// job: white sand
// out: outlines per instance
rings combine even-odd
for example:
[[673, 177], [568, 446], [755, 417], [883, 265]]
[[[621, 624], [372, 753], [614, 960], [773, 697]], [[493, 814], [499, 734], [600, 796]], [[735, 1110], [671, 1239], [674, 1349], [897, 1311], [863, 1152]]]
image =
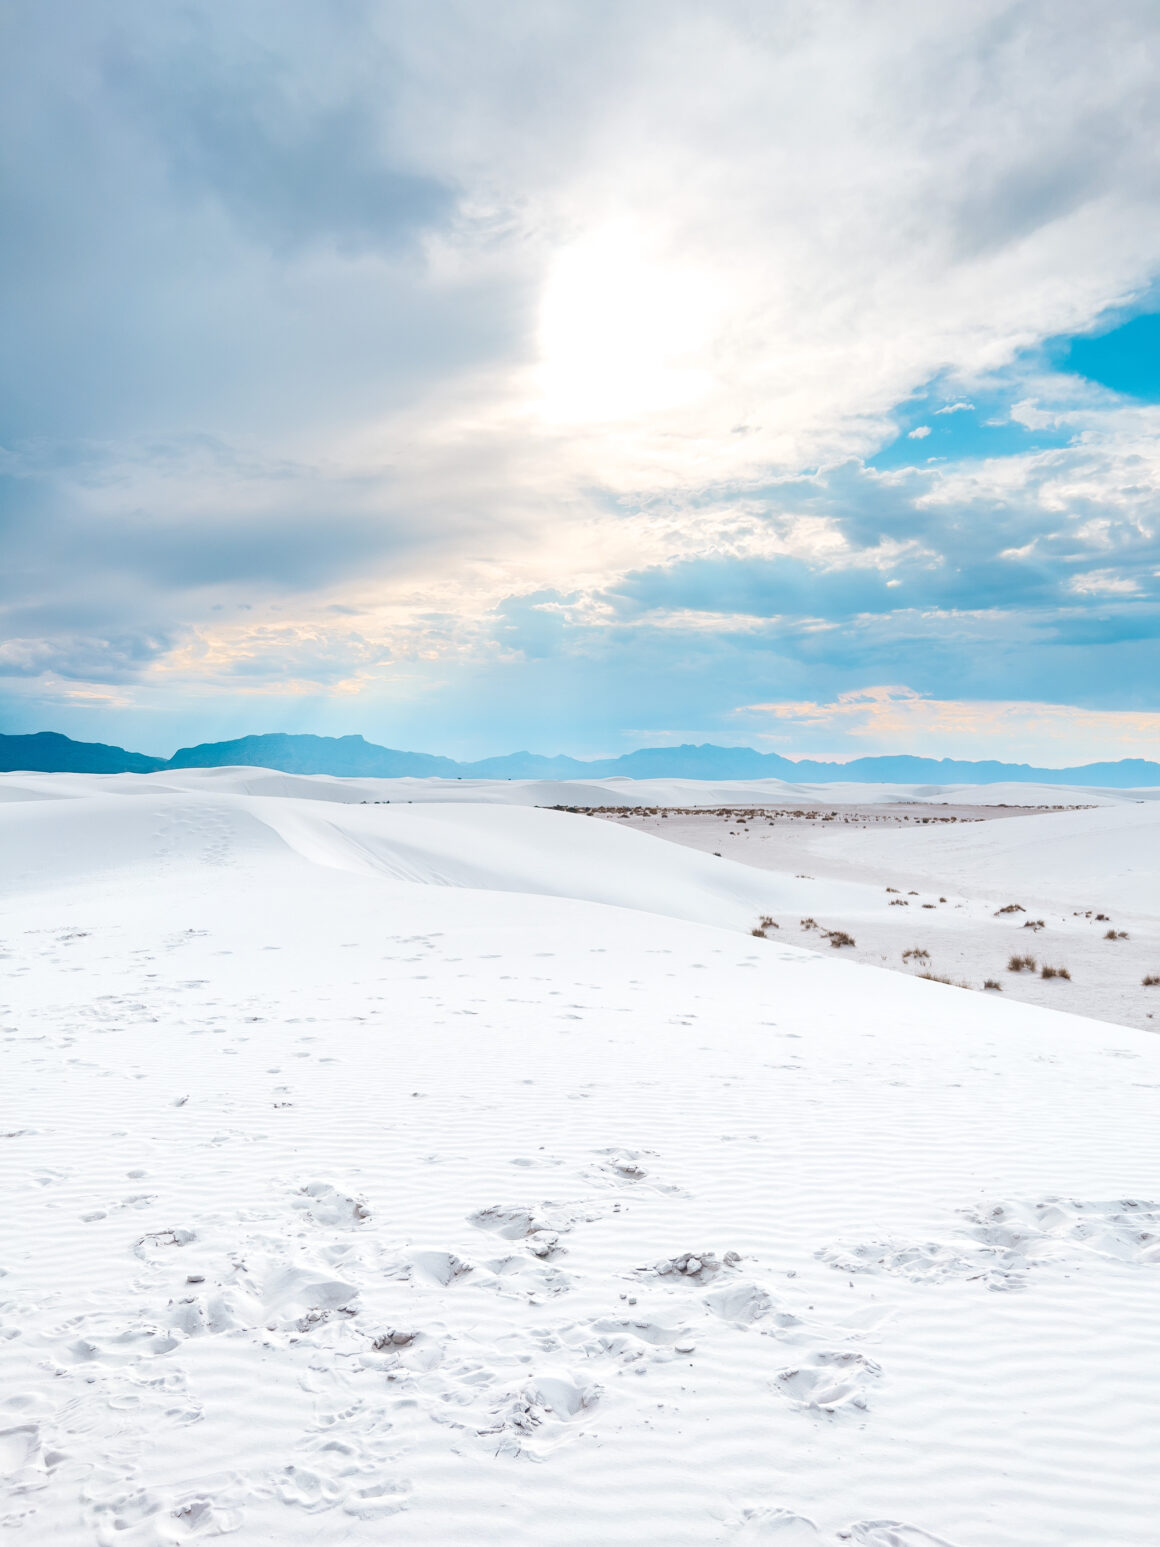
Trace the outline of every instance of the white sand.
[[1114, 795], [1105, 810], [928, 829], [854, 832], [812, 879], [708, 854], [603, 820], [501, 804], [457, 803], [378, 806], [382, 785], [216, 770], [145, 778], [13, 775], [0, 779], [4, 1210], [0, 1256], [0, 1519], [16, 1541], [136, 1546], [236, 1536], [255, 1544], [748, 1544], [885, 1547], [1151, 1547], [1156, 1538], [1155, 1458], [1160, 1440], [1160, 1043], [1148, 1033], [906, 977], [745, 933], [754, 911], [815, 912], [893, 928], [879, 865], [1023, 891], [1044, 908], [1098, 882], [1110, 910], [1147, 916], [1152, 807]]

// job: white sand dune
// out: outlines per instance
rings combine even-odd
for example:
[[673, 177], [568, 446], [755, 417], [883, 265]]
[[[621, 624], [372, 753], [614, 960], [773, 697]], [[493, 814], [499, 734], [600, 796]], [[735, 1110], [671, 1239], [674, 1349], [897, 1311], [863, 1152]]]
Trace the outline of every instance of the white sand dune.
[[[893, 804], [1046, 806], [1113, 805], [1160, 801], [1160, 787], [1117, 789], [1013, 783], [983, 785], [813, 784], [768, 780], [715, 782], [689, 779], [634, 780], [625, 778], [579, 781], [414, 778], [340, 778], [323, 775], [296, 775], [246, 766], [230, 766], [170, 771], [161, 774], [101, 776], [96, 783], [104, 794], [179, 792], [284, 796], [337, 802], [450, 803], [584, 807], [630, 805], [708, 808], [765, 804]], [[59, 798], [94, 790], [94, 775], [20, 773], [0, 775], [0, 800]]]
[[0, 941], [3, 949], [0, 1288], [0, 1522], [16, 1541], [149, 1547], [219, 1537], [269, 1544], [509, 1544], [824, 1547], [1152, 1547], [1160, 1376], [1160, 1045], [1152, 1034], [914, 979], [744, 932], [753, 912], [805, 902], [887, 926], [880, 864], [957, 868], [971, 886], [1033, 881], [1062, 903], [1076, 873], [1125, 907], [1151, 843], [1147, 804], [928, 830], [811, 834], [813, 879], [707, 853], [608, 821], [478, 800], [401, 804], [339, 782], [219, 770], [165, 777], [5, 776], [0, 788]]
[[776, 876], [578, 816], [517, 806], [436, 803], [374, 806], [265, 795], [212, 794], [199, 800], [184, 794], [154, 794], [147, 786], [135, 796], [78, 794], [69, 802], [6, 803], [0, 810], [0, 888], [25, 892], [85, 878], [102, 887], [110, 873], [145, 874], [225, 861], [253, 875], [264, 868], [285, 871], [288, 885], [308, 885], [307, 870], [315, 867], [378, 877], [385, 881], [569, 897], [737, 928], [750, 927], [768, 907], [885, 910], [885, 900], [873, 886], [839, 881], [818, 883]]

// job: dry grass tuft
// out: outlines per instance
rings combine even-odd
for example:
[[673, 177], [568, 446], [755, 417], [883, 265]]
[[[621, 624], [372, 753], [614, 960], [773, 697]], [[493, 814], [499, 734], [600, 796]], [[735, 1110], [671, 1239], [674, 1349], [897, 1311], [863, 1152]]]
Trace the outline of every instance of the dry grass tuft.
[[902, 959], [904, 963], [910, 960], [923, 961], [929, 960], [930, 952], [924, 948], [912, 948], [902, 952]]
[[994, 916], [998, 916], [1026, 911], [1022, 905], [1012, 903], [1004, 906], [995, 911]]
[[984, 990], [1002, 991], [1003, 986], [1000, 981], [993, 979], [988, 979], [983, 983]]
[[1040, 977], [1044, 979], [1051, 979], [1058, 978], [1070, 981], [1070, 971], [1065, 967], [1060, 967], [1050, 966], [1045, 964], [1041, 969]]
[[1142, 986], [1160, 986], [1160, 975], [1154, 974], [1147, 974], [1142, 980]]
[[1035, 957], [1024, 955], [1012, 955], [1009, 959], [1007, 966], [1007, 971], [1018, 973], [1024, 971], [1036, 971], [1037, 963]]

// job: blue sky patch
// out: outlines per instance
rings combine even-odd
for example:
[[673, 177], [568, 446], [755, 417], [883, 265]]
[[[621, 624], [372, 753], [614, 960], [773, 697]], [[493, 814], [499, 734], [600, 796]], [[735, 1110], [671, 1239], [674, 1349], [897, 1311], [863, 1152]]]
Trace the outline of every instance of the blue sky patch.
[[1160, 402], [1160, 312], [1151, 312], [1133, 317], [1108, 331], [1095, 335], [1082, 335], [1054, 341], [1047, 349], [1057, 370], [1076, 375], [1118, 393], [1148, 402]]
[[901, 433], [865, 463], [868, 468], [883, 471], [1029, 453], [1068, 444], [1074, 433], [1070, 428], [1030, 428], [1011, 418], [1011, 405], [1024, 395], [1007, 384], [1002, 390], [973, 391], [969, 394], [950, 392], [944, 384], [933, 384], [895, 410]]

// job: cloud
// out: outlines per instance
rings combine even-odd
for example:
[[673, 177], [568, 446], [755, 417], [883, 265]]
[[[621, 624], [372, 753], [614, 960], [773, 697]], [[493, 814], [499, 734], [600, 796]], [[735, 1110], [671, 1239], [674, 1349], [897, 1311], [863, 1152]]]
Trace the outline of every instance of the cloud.
[[[311, 247], [331, 248], [351, 257], [366, 253], [396, 254], [426, 231], [448, 224], [456, 206], [455, 190], [443, 180], [408, 169], [402, 134], [394, 127], [392, 81], [368, 73], [357, 52], [346, 53], [342, 68], [305, 70], [303, 57], [288, 57], [274, 39], [216, 26], [208, 12], [184, 11], [168, 19], [168, 25], [118, 29], [106, 35], [101, 83], [151, 145], [160, 170], [180, 203], [215, 203], [234, 225], [258, 242], [286, 255]], [[300, 47], [309, 47], [314, 29], [299, 8], [293, 20]]]
[[976, 760], [991, 758], [1032, 762], [1053, 768], [1090, 760], [1092, 746], [1100, 747], [1100, 761], [1129, 757], [1155, 758], [1160, 738], [1160, 713], [1084, 710], [1061, 704], [1014, 701], [958, 701], [927, 698], [905, 687], [879, 686], [845, 694], [828, 703], [805, 702], [752, 705], [739, 712], [752, 722], [764, 715], [779, 725], [779, 742], [798, 731], [830, 737], [847, 749], [853, 741], [861, 746], [861, 752], [844, 751], [845, 756], [895, 752]]
[[[471, 690], [519, 699], [515, 679], [608, 696], [622, 725], [641, 724], [668, 661], [690, 706], [765, 700], [771, 680], [819, 700], [879, 669], [943, 698], [990, 685], [1001, 660], [1018, 693], [1097, 692], [1098, 667], [1075, 661], [1083, 624], [1108, 652], [1139, 635], [1156, 597], [1157, 420], [1075, 380], [1049, 382], [1034, 348], [1144, 294], [1160, 267], [1154, 10], [984, 2], [955, 12], [904, 1], [887, 14], [844, 0], [794, 16], [735, 3], [573, 7], [347, 6], [341, 15], [293, 0], [81, 8], [50, 0], [11, 17], [0, 80], [6, 246], [0, 258], [0, 496], [6, 560], [0, 599], [13, 692], [116, 688], [145, 709], [249, 692], [407, 704], [420, 688], [451, 726]], [[975, 403], [1010, 429], [1016, 455], [964, 450]], [[1144, 696], [1151, 655], [1117, 664], [1116, 691]], [[902, 465], [865, 468], [866, 457], [897, 440]], [[966, 636], [988, 639], [987, 661], [958, 660]]]
[[1073, 593], [1080, 596], [1132, 597], [1140, 594], [1140, 587], [1136, 580], [1126, 575], [1119, 575], [1107, 570], [1096, 570], [1072, 577], [1067, 588]]

